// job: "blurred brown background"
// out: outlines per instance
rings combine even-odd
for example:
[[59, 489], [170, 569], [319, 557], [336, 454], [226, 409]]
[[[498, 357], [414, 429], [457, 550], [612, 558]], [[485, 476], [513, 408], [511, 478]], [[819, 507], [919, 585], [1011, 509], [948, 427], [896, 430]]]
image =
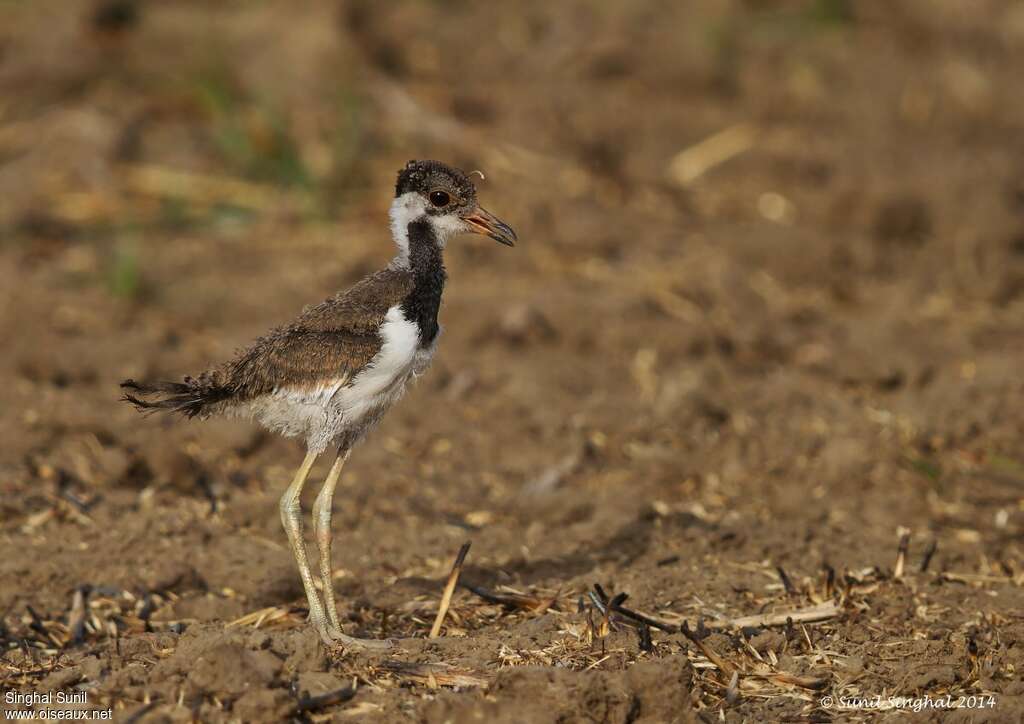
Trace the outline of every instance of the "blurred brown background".
[[[356, 671], [373, 683], [351, 705], [384, 718], [487, 716], [576, 715], [598, 701], [611, 718], [638, 706], [653, 721], [698, 713], [760, 719], [814, 714], [820, 693], [741, 678], [740, 701], [726, 705], [724, 680], [681, 635], [658, 635], [654, 652], [638, 650], [635, 633], [618, 631], [606, 644], [616, 654], [595, 665], [574, 600], [593, 582], [628, 592], [635, 607], [667, 618], [739, 616], [820, 601], [821, 569], [891, 571], [899, 526], [912, 529], [913, 582], [882, 580], [813, 639], [836, 657], [788, 649], [777, 670], [826, 677], [828, 690], [876, 693], [902, 679], [905, 693], [999, 693], [999, 717], [1019, 712], [1022, 621], [1024, 258], [1024, 6], [1016, 2], [907, 1], [551, 2], [7, 2], [0, 2], [0, 507], [0, 680], [6, 688], [86, 687], [98, 703], [170, 717], [270, 719], [293, 711], [292, 678], [323, 691]], [[346, 659], [327, 661], [300, 625], [302, 593], [277, 518], [276, 500], [302, 452], [240, 423], [145, 420], [117, 401], [119, 380], [192, 374], [391, 259], [387, 212], [398, 167], [425, 156], [485, 172], [481, 202], [515, 227], [522, 242], [512, 251], [473, 237], [449, 245], [443, 343], [433, 369], [354, 456], [337, 497], [339, 592], [353, 627], [369, 635], [425, 636], [451, 556], [464, 538], [475, 542], [466, 575], [479, 584], [562, 598], [557, 612], [511, 614], [460, 591], [447, 647], [422, 657], [477, 671], [492, 693], [437, 691]], [[283, 612], [266, 642], [223, 624], [263, 607]], [[90, 621], [74, 636], [72, 593], [88, 584]], [[556, 679], [516, 671], [519, 664], [563, 665]], [[803, 599], [783, 594], [773, 566], [784, 565]], [[939, 547], [925, 574], [916, 569], [932, 541]], [[255, 684], [215, 672], [260, 671]], [[723, 636], [720, 654], [747, 656]]]

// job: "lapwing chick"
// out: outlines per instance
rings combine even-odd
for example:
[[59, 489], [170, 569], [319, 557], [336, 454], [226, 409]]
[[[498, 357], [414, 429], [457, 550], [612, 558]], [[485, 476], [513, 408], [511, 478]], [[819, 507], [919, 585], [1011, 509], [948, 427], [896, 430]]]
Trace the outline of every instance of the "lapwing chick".
[[[345, 634], [338, 616], [332, 582], [331, 533], [332, 499], [339, 476], [355, 445], [401, 396], [408, 382], [428, 369], [439, 339], [438, 312], [446, 277], [442, 254], [449, 239], [460, 233], [482, 234], [511, 247], [517, 238], [512, 228], [478, 205], [475, 187], [465, 173], [436, 161], [410, 161], [398, 174], [395, 197], [390, 210], [391, 232], [398, 251], [388, 266], [321, 303], [306, 309], [293, 322], [270, 331], [228, 362], [178, 382], [122, 382], [123, 399], [142, 411], [167, 411], [198, 419], [219, 415], [245, 417], [286, 436], [303, 438], [308, 452], [280, 501], [280, 515], [308, 598], [310, 622], [325, 643], [386, 649], [388, 642], [359, 640]], [[313, 519], [323, 600], [318, 595], [303, 536], [300, 495], [315, 459], [330, 447], [337, 455], [313, 506]]]

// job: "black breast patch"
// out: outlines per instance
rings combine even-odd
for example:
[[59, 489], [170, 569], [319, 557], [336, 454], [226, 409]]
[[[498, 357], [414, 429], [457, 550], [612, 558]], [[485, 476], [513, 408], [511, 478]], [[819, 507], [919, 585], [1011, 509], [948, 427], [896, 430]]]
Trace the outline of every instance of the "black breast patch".
[[415, 280], [413, 288], [403, 301], [401, 307], [406, 318], [418, 324], [420, 335], [420, 346], [431, 346], [439, 331], [438, 314], [446, 277], [441, 248], [428, 221], [422, 219], [410, 223], [408, 229], [410, 268]]

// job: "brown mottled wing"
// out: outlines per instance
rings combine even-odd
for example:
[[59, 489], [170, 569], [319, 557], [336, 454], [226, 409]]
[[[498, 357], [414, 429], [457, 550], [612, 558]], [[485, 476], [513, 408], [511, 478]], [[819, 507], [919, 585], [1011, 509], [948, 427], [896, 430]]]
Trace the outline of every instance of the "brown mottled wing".
[[251, 399], [279, 388], [310, 389], [340, 380], [346, 385], [367, 366], [383, 345], [379, 329], [389, 309], [402, 301], [412, 288], [413, 281], [409, 272], [389, 269], [370, 276], [348, 290], [304, 311], [293, 323], [282, 327], [259, 339], [247, 350], [215, 373], [237, 400]]

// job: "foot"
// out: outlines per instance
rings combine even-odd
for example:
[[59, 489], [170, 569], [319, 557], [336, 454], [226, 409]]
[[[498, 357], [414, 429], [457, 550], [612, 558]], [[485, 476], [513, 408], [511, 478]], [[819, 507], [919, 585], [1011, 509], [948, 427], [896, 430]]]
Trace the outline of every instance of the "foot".
[[316, 628], [321, 639], [328, 647], [341, 646], [347, 649], [351, 649], [375, 651], [386, 651], [395, 648], [395, 642], [390, 639], [363, 639], [349, 636], [333, 626], [328, 625]]

